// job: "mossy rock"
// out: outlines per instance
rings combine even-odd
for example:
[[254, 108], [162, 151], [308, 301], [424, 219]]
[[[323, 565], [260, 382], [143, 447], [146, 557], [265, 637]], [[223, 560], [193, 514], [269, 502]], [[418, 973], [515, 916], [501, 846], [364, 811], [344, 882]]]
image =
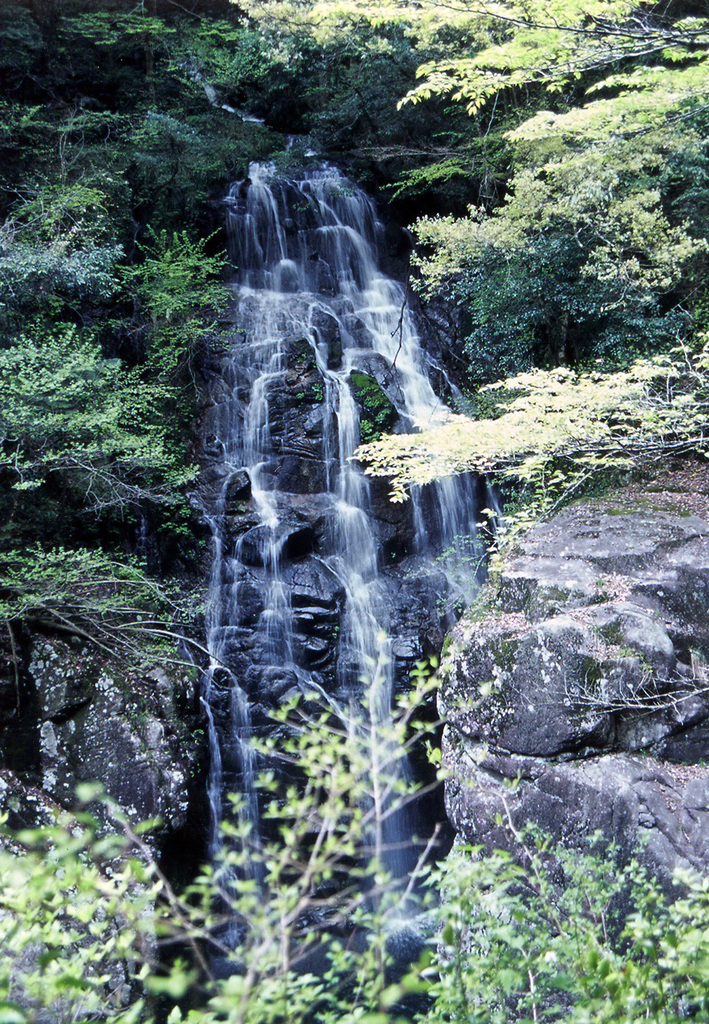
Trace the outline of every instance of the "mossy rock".
[[398, 417], [396, 409], [374, 377], [360, 371], [354, 371], [350, 374], [349, 381], [355, 401], [360, 409], [360, 437], [363, 442], [373, 441], [392, 430]]

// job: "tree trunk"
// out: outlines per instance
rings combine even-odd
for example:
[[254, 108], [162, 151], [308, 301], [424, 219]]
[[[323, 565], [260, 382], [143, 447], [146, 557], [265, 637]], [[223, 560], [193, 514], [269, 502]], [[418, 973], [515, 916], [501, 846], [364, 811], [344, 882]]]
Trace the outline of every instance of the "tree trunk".
[[[144, 43], [146, 78], [146, 84], [149, 106], [154, 109], [157, 105], [155, 85], [154, 63], [155, 59], [154, 54], [154, 37], [152, 27], [147, 27], [144, 36]], [[142, 8], [144, 16], [151, 19], [155, 18], [156, 14], [156, 0], [142, 0]]]
[[41, 70], [45, 73], [56, 50], [56, 37], [61, 14], [61, 0], [30, 0], [30, 11], [40, 30], [43, 42], [41, 57]]

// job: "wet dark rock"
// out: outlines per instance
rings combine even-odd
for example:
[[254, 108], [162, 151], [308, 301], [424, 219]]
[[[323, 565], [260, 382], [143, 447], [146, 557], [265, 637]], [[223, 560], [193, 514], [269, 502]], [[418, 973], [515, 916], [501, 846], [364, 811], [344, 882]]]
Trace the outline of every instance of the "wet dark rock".
[[407, 567], [402, 566], [401, 575], [385, 576], [391, 612], [390, 628], [394, 637], [392, 644], [392, 652], [397, 689], [406, 690], [410, 683], [410, 675], [418, 662], [440, 651], [444, 638], [441, 622], [441, 601], [447, 590], [447, 582], [444, 573], [430, 573], [430, 567], [411, 561]]
[[285, 380], [287, 384], [292, 385], [307, 374], [311, 374], [315, 371], [316, 363], [315, 355], [312, 344], [309, 338], [300, 336], [292, 336], [284, 340], [284, 347], [286, 354], [286, 363]]
[[415, 923], [403, 924], [394, 927], [386, 937], [386, 951], [393, 958], [396, 968], [402, 969], [418, 961], [428, 945], [428, 937], [423, 928], [417, 928]]
[[229, 478], [230, 472], [228, 468], [222, 464], [209, 464], [205, 466], [200, 475], [200, 485], [206, 489], [214, 489], [221, 492], [226, 481]]
[[322, 669], [331, 657], [333, 652], [333, 640], [319, 637], [312, 635], [304, 635], [296, 655], [297, 659], [303, 667]]
[[224, 490], [225, 513], [234, 515], [244, 510], [245, 504], [249, 499], [251, 495], [251, 481], [247, 471], [242, 469], [235, 472], [230, 476]]
[[18, 702], [18, 689], [17, 682], [11, 678], [0, 677], [0, 716], [7, 717], [16, 709]]
[[[8, 815], [8, 827], [13, 830], [30, 829], [55, 826], [63, 811], [62, 807], [53, 800], [41, 789], [28, 783], [27, 779], [8, 769], [0, 769], [0, 810]], [[6, 837], [0, 837], [0, 844], [7, 846], [11, 842]]]
[[[326, 357], [326, 364], [328, 369], [338, 369], [342, 362], [342, 339], [340, 326], [336, 318], [324, 310], [317, 310], [313, 317], [313, 326], [318, 344], [324, 350]], [[327, 284], [331, 282], [334, 290], [334, 282], [330, 274]]]
[[275, 559], [300, 559], [311, 553], [317, 544], [314, 530], [307, 524], [290, 525], [282, 522], [274, 529], [261, 525], [249, 529], [239, 540], [237, 547], [237, 555], [245, 565], [254, 567], [267, 566], [273, 563]]
[[67, 720], [93, 698], [101, 671], [101, 665], [95, 655], [78, 642], [68, 643], [38, 639], [34, 645], [28, 671], [35, 686], [42, 719], [60, 722]]
[[283, 667], [273, 666], [259, 667], [255, 665], [254, 670], [248, 673], [245, 681], [247, 690], [258, 703], [277, 706], [278, 702], [297, 687], [297, 677], [294, 671]]
[[305, 636], [331, 639], [335, 630], [339, 625], [339, 618], [334, 610], [313, 605], [294, 608], [294, 621], [296, 630]]
[[224, 524], [228, 535], [231, 539], [239, 537], [242, 534], [259, 526], [261, 522], [261, 518], [255, 510], [251, 506], [247, 506], [242, 510], [240, 510], [235, 514], [225, 516]]
[[245, 673], [245, 668], [249, 663], [256, 641], [256, 636], [252, 627], [246, 626], [228, 625], [213, 631], [215, 643], [219, 646], [220, 654], [223, 664], [239, 677]]
[[274, 487], [280, 491], [298, 494], [308, 494], [324, 489], [326, 478], [326, 466], [316, 447], [307, 441], [290, 443], [282, 449], [285, 456], [281, 462], [277, 473], [274, 479]]
[[244, 579], [235, 584], [235, 592], [231, 601], [227, 600], [224, 604], [230, 604], [233, 608], [233, 624], [237, 626], [255, 627], [258, 623], [264, 608], [264, 599], [263, 588], [255, 579]]
[[325, 423], [329, 416], [328, 411], [322, 406], [318, 406], [309, 413], [304, 422], [305, 433], [310, 437], [321, 439], [323, 435]]
[[332, 536], [334, 521], [336, 517], [336, 511], [332, 496], [326, 493], [313, 493], [301, 494], [294, 492], [280, 494], [278, 504], [279, 513], [281, 517], [307, 526], [313, 531], [318, 546], [326, 544]]
[[344, 590], [341, 582], [333, 572], [323, 563], [312, 560], [304, 563], [283, 567], [282, 577], [290, 588], [292, 604], [297, 608], [306, 605], [318, 605], [331, 610], [340, 610], [344, 597]]

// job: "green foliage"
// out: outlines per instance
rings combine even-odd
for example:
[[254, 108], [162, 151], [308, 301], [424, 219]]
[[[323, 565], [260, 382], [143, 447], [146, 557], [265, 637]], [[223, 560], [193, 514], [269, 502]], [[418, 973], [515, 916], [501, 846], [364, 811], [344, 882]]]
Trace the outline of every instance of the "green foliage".
[[[403, 18], [387, 18], [388, 5], [381, 5], [381, 17], [360, 16], [360, 4], [347, 5], [306, 2], [259, 2], [242, 5], [257, 28], [272, 66], [271, 81], [263, 101], [270, 97], [268, 108], [263, 102], [257, 107], [288, 129], [294, 122], [328, 153], [338, 154], [362, 176], [371, 176], [373, 167], [377, 178], [391, 184], [397, 194], [416, 190], [421, 164], [469, 165], [467, 127], [458, 138], [465, 113], [442, 103], [424, 111], [413, 105], [397, 108], [397, 100], [415, 85], [415, 71], [423, 56], [407, 27], [409, 20], [407, 5], [402, 6]], [[447, 191], [451, 175], [432, 173], [433, 190]], [[301, 102], [297, 107], [286, 91], [292, 81]], [[456, 179], [452, 188], [470, 196], [465, 181]], [[437, 127], [433, 136], [429, 127], [433, 119]], [[428, 56], [441, 50], [425, 50]]]
[[145, 499], [174, 500], [174, 489], [188, 478], [181, 451], [170, 444], [171, 425], [160, 421], [163, 404], [173, 395], [169, 386], [145, 381], [139, 369], [128, 370], [116, 359], [103, 359], [96, 345], [80, 339], [74, 329], [67, 326], [61, 334], [35, 341], [21, 336], [13, 348], [0, 352], [0, 385], [3, 395], [0, 424], [2, 443], [1, 469], [16, 492], [41, 486], [50, 474], [69, 474], [75, 477], [74, 486], [83, 489], [85, 506], [96, 509], [115, 503], [136, 502]]
[[531, 831], [520, 834], [509, 825], [521, 858], [500, 852], [486, 854], [480, 849], [455, 849], [439, 876], [445, 902], [440, 913], [443, 943], [436, 958], [440, 977], [433, 985], [434, 1010], [425, 1018], [430, 1024], [446, 1021], [510, 1022], [517, 1020], [548, 1022], [559, 1020], [589, 1024], [650, 1021], [707, 1020], [707, 883], [698, 873], [681, 873], [676, 880], [683, 894], [671, 902], [656, 880], [634, 860], [623, 870], [608, 851], [586, 854], [549, 845], [548, 839]]
[[298, 1], [247, 4], [247, 10], [276, 38], [314, 41], [322, 47], [351, 47], [364, 65], [398, 37], [420, 54], [422, 83], [406, 96], [416, 104], [448, 97], [463, 102], [473, 116], [453, 147], [437, 141], [401, 176], [397, 195], [443, 190], [449, 201], [457, 194], [448, 183], [468, 180], [479, 201], [467, 217], [421, 218], [415, 226], [423, 249], [418, 262], [424, 295], [444, 294], [456, 303], [474, 385], [537, 366], [582, 366], [600, 358], [610, 367], [667, 346], [682, 327], [704, 274], [709, 228], [706, 177], [706, 61], [709, 56], [709, 23], [678, 8], [646, 11], [625, 0], [601, 0], [594, 5], [562, 0], [552, 10], [542, 2], [442, 5], [436, 2], [371, 4], [365, 0]]
[[83, 303], [88, 309], [114, 300], [120, 284], [117, 265], [124, 255], [123, 248], [115, 239], [111, 216], [116, 194], [121, 192], [121, 183], [107, 170], [82, 175], [71, 181], [57, 180], [24, 187], [2, 227], [0, 237], [0, 283], [2, 294], [0, 305], [0, 344], [8, 345], [16, 333], [32, 323], [40, 323], [73, 316], [78, 305]]
[[137, 266], [125, 272], [126, 279], [143, 304], [143, 310], [150, 322], [150, 336], [149, 355], [151, 363], [174, 380], [187, 369], [192, 369], [197, 350], [214, 331], [214, 323], [227, 304], [229, 294], [222, 280], [226, 259], [225, 255], [209, 256], [206, 251], [210, 238], [191, 241], [186, 232], [169, 234], [163, 230], [150, 245], [142, 246], [144, 258]]
[[[131, 658], [156, 638], [136, 625], [139, 619], [165, 629], [176, 611], [149, 581], [124, 565], [141, 521], [159, 537], [159, 559], [169, 561], [180, 538], [180, 558], [190, 558], [184, 490], [193, 475], [188, 449], [199, 360], [213, 338], [229, 295], [222, 283], [225, 264], [214, 236], [193, 242], [213, 229], [211, 201], [251, 158], [273, 150], [271, 134], [220, 106], [241, 100], [235, 94], [249, 77], [264, 81], [253, 39], [223, 7], [221, 18], [173, 5], [47, 1], [35, 4], [9, 3], [0, 10], [0, 77], [3, 97], [0, 124], [0, 565], [5, 616], [17, 633], [23, 616], [57, 628], [71, 628]], [[216, 98], [205, 88], [216, 69]], [[62, 582], [65, 574], [76, 582], [76, 595]], [[83, 565], [88, 591], [80, 586]]]
[[626, 371], [575, 373], [566, 369], [526, 372], [484, 390], [501, 394], [502, 411], [496, 418], [476, 420], [452, 413], [447, 424], [418, 434], [391, 436], [358, 448], [358, 456], [369, 463], [367, 473], [391, 477], [393, 500], [404, 500], [406, 485], [427, 483], [438, 477], [466, 471], [492, 472], [529, 487], [533, 498], [526, 516], [535, 516], [550, 510], [597, 474], [682, 452], [704, 451], [709, 389], [709, 352], [705, 346], [696, 354], [679, 348], [668, 355], [637, 361]]
[[[607, 142], [603, 148], [532, 152], [525, 162], [520, 159], [508, 199], [490, 215], [480, 208], [465, 218], [429, 218], [419, 220], [416, 231], [430, 254], [418, 260], [427, 295], [443, 289], [462, 309], [473, 380], [480, 383], [538, 365], [580, 365], [599, 358], [612, 366], [642, 351], [654, 351], [677, 333], [686, 315], [676, 303], [681, 290], [687, 291], [700, 275], [707, 252], [707, 220], [676, 224], [668, 215], [657, 175], [670, 160], [686, 184], [703, 148], [695, 135], [675, 132], [641, 140]], [[670, 307], [663, 296], [675, 293]]]
[[28, 10], [19, 3], [8, 1], [0, 10], [0, 72], [7, 81], [15, 82], [29, 70], [41, 49], [42, 41], [38, 27]]
[[[511, 820], [498, 823], [517, 854], [458, 846], [435, 870], [424, 869], [436, 907], [423, 915], [410, 886], [392, 885], [378, 837], [393, 806], [411, 795], [390, 758], [398, 743], [422, 734], [413, 709], [431, 688], [420, 676], [413, 696], [402, 704], [383, 745], [371, 743], [377, 679], [356, 717], [294, 701], [280, 711], [281, 737], [262, 750], [302, 780], [289, 784], [267, 772], [263, 777], [265, 836], [259, 843], [238, 816], [226, 830], [232, 845], [219, 864], [204, 869], [182, 894], [171, 888], [137, 829], [109, 804], [113, 834], [99, 828], [86, 809], [98, 792], [82, 786], [78, 811], [34, 832], [4, 833], [0, 853], [3, 886], [0, 892], [0, 1007], [5, 1021], [23, 1024], [48, 1013], [55, 1022], [94, 1019], [139, 1024], [164, 1018], [174, 1024], [264, 1024], [288, 1019], [289, 1024], [396, 1024], [406, 1018], [422, 1024], [511, 1024], [515, 1021], [638, 1024], [642, 1021], [709, 1021], [709, 883], [696, 872], [682, 873], [672, 899], [637, 861], [622, 866], [598, 838], [591, 853], [554, 846], [535, 830], [518, 831]], [[419, 962], [394, 974], [388, 937], [415, 918], [427, 945]], [[164, 944], [174, 950], [172, 959], [160, 955]]]
[[[218, 864], [204, 869], [182, 896], [172, 890], [134, 829], [125, 822], [125, 837], [96, 840], [95, 825], [81, 813], [49, 830], [14, 837], [12, 848], [0, 851], [0, 868], [8, 867], [0, 897], [0, 945], [5, 953], [0, 979], [0, 1000], [10, 1001], [22, 1021], [27, 1001], [52, 1009], [57, 1020], [84, 1019], [92, 1012], [107, 1020], [152, 1020], [151, 995], [161, 998], [163, 1014], [173, 1005], [169, 1019], [204, 1024], [225, 1020], [255, 1024], [279, 1020], [333, 1022], [389, 1020], [388, 1011], [400, 990], [390, 988], [387, 932], [410, 901], [410, 890], [393, 884], [387, 864], [386, 821], [414, 795], [399, 771], [400, 757], [424, 729], [416, 710], [434, 685], [422, 668], [411, 695], [399, 701], [391, 727], [385, 724], [377, 711], [382, 683], [381, 668], [374, 670], [373, 686], [360, 707], [317, 706], [316, 697], [285, 703], [276, 715], [281, 735], [261, 745], [260, 754], [277, 769], [263, 774], [263, 838], [254, 836], [236, 800], [234, 816], [223, 828], [228, 846]], [[161, 943], [178, 940], [193, 962], [159, 963]], [[114, 1001], [108, 980], [131, 972], [125, 979], [129, 1002]], [[84, 985], [55, 986], [53, 978], [76, 979], [93, 963]], [[174, 1004], [192, 990], [190, 1010]], [[47, 987], [41, 988], [42, 971], [50, 969]], [[22, 885], [30, 873], [35, 882]]]
[[[120, 962], [143, 957], [153, 928], [152, 913], [155, 890], [151, 873], [124, 837], [99, 837], [97, 823], [81, 810], [74, 818], [66, 815], [51, 827], [14, 836], [0, 851], [3, 879], [0, 918], [0, 943], [4, 952], [0, 980], [0, 1013], [7, 1024], [23, 1024], [50, 1010], [55, 1021], [88, 1020], [100, 1014], [128, 1023], [140, 1019], [141, 1002], [124, 1008]], [[113, 858], [126, 858], [112, 872], [108, 866]], [[119, 980], [111, 994], [111, 980]]]
[[212, 110], [203, 92], [196, 109], [147, 110], [139, 122], [134, 123], [125, 141], [125, 156], [130, 155], [130, 174], [137, 201], [153, 211], [153, 221], [174, 230], [183, 229], [186, 223], [192, 228], [208, 216], [207, 200], [211, 193], [221, 193], [226, 182], [245, 174], [248, 160], [271, 152], [274, 146], [264, 130], [220, 109]]
[[82, 339], [74, 327], [65, 327], [62, 333], [35, 341], [21, 336], [13, 347], [0, 352], [0, 388], [4, 397], [0, 411], [0, 461], [2, 526], [0, 533], [0, 618], [18, 627], [23, 620], [88, 637], [111, 653], [140, 659], [145, 657], [176, 612], [159, 588], [138, 571], [119, 563], [122, 559], [83, 547], [121, 523], [125, 525], [152, 505], [165, 508], [172, 532], [179, 528], [182, 489], [192, 477], [174, 421], [164, 414], [176, 401], [175, 386], [149, 377], [143, 367], [127, 368], [117, 358], [105, 359], [96, 344]]
[[683, 16], [682, 8], [646, 11], [630, 0], [600, 0], [590, 3], [577, 0], [561, 0], [552, 7], [541, 0], [517, 4], [516, 0], [487, 4], [483, 10], [465, 3], [451, 12], [432, 1], [420, 5], [435, 24], [466, 23], [475, 45], [447, 59], [422, 66], [419, 72], [424, 81], [410, 96], [414, 101], [449, 92], [474, 112], [502, 91], [540, 85], [553, 97], [585, 77], [593, 83], [587, 94], [609, 93], [611, 97], [555, 118], [554, 132], [607, 130], [632, 121], [642, 127], [662, 125], [668, 111], [678, 112], [704, 100], [704, 65], [709, 55], [709, 24], [705, 18]]
[[415, 168], [402, 174], [400, 180], [393, 193], [393, 198], [406, 193], [425, 193], [439, 185], [448, 183], [454, 178], [459, 176], [464, 177], [470, 175], [473, 162], [463, 154], [453, 156], [449, 156], [434, 163]]
[[172, 660], [179, 621], [184, 619], [184, 610], [168, 594], [165, 587], [150, 579], [135, 565], [118, 562], [99, 552], [59, 548], [43, 549], [38, 545], [33, 550], [4, 552], [0, 558], [0, 619], [11, 632], [28, 620], [34, 626], [80, 637], [103, 650], [107, 655], [141, 663], [153, 657]]

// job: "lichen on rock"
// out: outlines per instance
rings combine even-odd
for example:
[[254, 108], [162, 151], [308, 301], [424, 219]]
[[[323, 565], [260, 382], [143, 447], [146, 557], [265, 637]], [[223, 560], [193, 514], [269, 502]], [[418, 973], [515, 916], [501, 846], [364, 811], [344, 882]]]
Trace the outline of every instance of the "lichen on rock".
[[475, 843], [509, 846], [511, 833], [498, 824], [507, 817], [516, 827], [534, 821], [560, 841], [581, 846], [598, 828], [627, 855], [642, 845], [645, 857], [668, 875], [680, 864], [706, 868], [709, 859], [709, 768], [703, 765], [709, 749], [709, 589], [709, 516], [694, 493], [707, 494], [709, 470], [698, 466], [682, 506], [680, 489], [668, 483], [669, 502], [656, 486], [651, 501], [638, 500], [637, 488], [602, 499], [580, 501], [530, 531], [482, 593], [477, 607], [455, 627], [441, 671], [440, 710], [445, 719], [444, 762], [450, 773], [446, 794], [448, 812], [462, 839]]
[[[7, 720], [2, 739], [3, 762], [16, 768], [13, 787], [0, 791], [0, 806], [11, 792], [16, 803], [18, 787], [36, 785], [49, 801], [68, 808], [74, 806], [76, 786], [83, 782], [98, 782], [135, 822], [158, 819], [156, 837], [176, 833], [186, 825], [192, 778], [199, 773], [203, 754], [199, 731], [194, 728], [199, 719], [195, 680], [189, 666], [129, 668], [78, 639], [38, 634], [30, 638], [26, 668], [22, 675], [21, 702]], [[12, 714], [23, 726], [15, 733], [12, 728]]]

